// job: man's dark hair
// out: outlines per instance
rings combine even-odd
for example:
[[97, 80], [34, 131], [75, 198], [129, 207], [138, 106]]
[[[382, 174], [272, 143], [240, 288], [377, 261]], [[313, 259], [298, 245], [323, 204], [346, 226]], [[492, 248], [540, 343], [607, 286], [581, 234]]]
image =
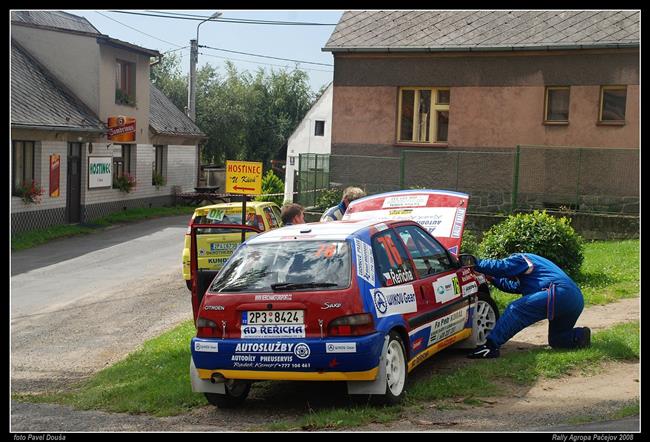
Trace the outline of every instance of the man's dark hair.
[[299, 204], [295, 203], [288, 203], [283, 206], [281, 210], [281, 217], [283, 224], [289, 223], [296, 216], [300, 215], [305, 209]]

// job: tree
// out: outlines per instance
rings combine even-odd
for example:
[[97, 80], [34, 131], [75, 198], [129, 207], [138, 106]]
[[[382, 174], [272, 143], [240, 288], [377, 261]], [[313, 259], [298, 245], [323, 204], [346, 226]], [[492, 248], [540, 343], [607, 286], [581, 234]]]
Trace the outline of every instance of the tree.
[[188, 86], [186, 76], [181, 73], [180, 64], [180, 57], [173, 53], [162, 58], [162, 61], [151, 68], [150, 76], [151, 82], [176, 105], [180, 110], [184, 110], [187, 104], [187, 96]]

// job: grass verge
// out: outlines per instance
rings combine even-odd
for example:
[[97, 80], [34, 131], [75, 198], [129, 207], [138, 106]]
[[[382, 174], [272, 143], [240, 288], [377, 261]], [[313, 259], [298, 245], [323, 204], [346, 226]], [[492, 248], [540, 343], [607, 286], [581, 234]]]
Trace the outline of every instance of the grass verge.
[[169, 207], [143, 208], [135, 208], [117, 212], [103, 218], [95, 220], [88, 224], [72, 225], [59, 225], [48, 228], [29, 231], [15, 234], [11, 236], [11, 251], [17, 251], [27, 249], [50, 241], [54, 239], [82, 234], [87, 234], [95, 231], [99, 228], [107, 227], [112, 224], [141, 220], [165, 216], [186, 215], [191, 215], [196, 208], [192, 206], [173, 206]]
[[640, 414], [640, 407], [639, 400], [636, 399], [614, 411], [601, 415], [580, 416], [572, 418], [566, 423], [571, 424], [582, 424], [594, 422], [606, 421], [622, 419], [628, 417], [638, 415]]
[[[397, 419], [407, 406], [416, 406], [421, 402], [461, 397], [469, 404], [477, 403], [478, 397], [503, 394], [503, 382], [529, 385], [541, 377], [556, 378], [577, 370], [588, 371], [601, 362], [612, 360], [639, 360], [639, 322], [618, 325], [608, 330], [594, 333], [591, 348], [579, 350], [560, 350], [540, 349], [505, 355], [499, 359], [470, 364], [447, 375], [435, 375], [409, 386], [407, 400], [403, 406], [379, 407], [371, 405], [359, 405], [314, 411], [295, 420], [276, 422], [267, 426], [268, 430], [349, 428], [374, 422], [382, 423]], [[193, 407], [208, 404], [203, 395], [191, 392], [189, 374], [190, 349], [188, 343], [195, 330], [191, 320], [173, 330], [145, 343], [143, 348], [131, 354], [124, 360], [100, 372], [91, 379], [69, 392], [40, 395], [14, 395], [15, 400], [65, 404], [81, 409], [98, 409], [115, 412], [146, 413], [161, 416], [180, 414]]]

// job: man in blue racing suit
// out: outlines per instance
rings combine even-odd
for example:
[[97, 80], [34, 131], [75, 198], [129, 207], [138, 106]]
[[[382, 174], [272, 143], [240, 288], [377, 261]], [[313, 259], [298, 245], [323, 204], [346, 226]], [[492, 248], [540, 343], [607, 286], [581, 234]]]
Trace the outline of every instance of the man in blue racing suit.
[[553, 348], [582, 348], [590, 345], [590, 329], [586, 327], [573, 328], [584, 307], [583, 295], [573, 280], [555, 264], [546, 258], [530, 253], [516, 253], [504, 259], [476, 259], [475, 270], [485, 274], [498, 289], [510, 293], [523, 294], [521, 298], [509, 304], [488, 335], [486, 344], [479, 346], [467, 356], [471, 358], [499, 358], [499, 347], [524, 328], [547, 317], [549, 321], [548, 343]]

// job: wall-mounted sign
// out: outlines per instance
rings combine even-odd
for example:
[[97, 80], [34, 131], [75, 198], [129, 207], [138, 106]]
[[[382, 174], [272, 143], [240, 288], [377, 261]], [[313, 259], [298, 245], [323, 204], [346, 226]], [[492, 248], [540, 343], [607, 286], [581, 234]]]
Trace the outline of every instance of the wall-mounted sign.
[[236, 194], [261, 194], [261, 187], [263, 163], [259, 162], [231, 161], [226, 161], [226, 192]]
[[88, 171], [88, 189], [111, 187], [112, 185], [112, 157], [88, 157], [89, 164]]
[[50, 170], [49, 185], [50, 197], [60, 197], [60, 154], [51, 154], [50, 157]]
[[135, 141], [136, 131], [136, 119], [134, 118], [123, 116], [113, 116], [108, 118], [108, 140], [119, 142], [130, 142]]

